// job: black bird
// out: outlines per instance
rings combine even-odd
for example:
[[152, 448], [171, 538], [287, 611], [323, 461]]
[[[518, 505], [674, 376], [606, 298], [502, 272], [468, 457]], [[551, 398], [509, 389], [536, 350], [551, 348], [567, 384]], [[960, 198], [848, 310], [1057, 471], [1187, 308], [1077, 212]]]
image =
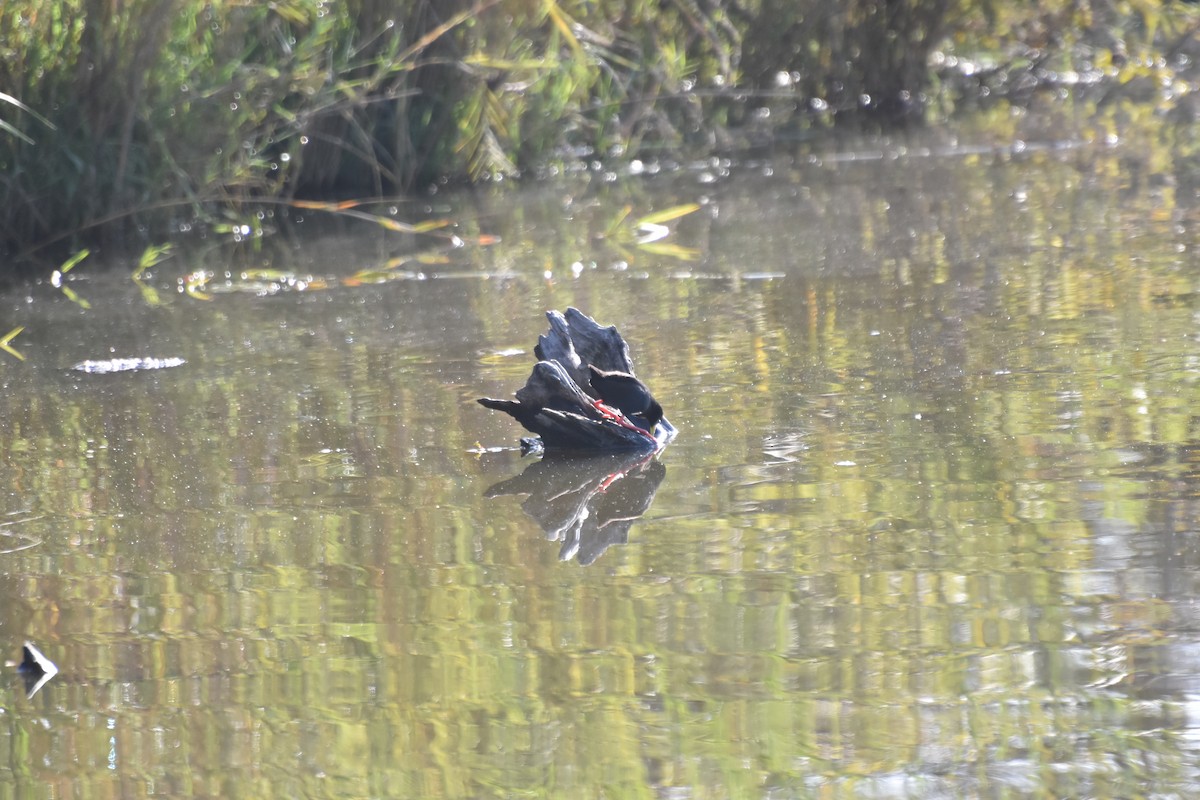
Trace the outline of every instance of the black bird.
[[631, 418], [638, 415], [648, 423], [648, 430], [652, 433], [663, 416], [663, 409], [643, 383], [631, 374], [618, 371], [603, 371], [593, 365], [589, 365], [590, 381], [593, 388], [605, 404], [619, 409], [622, 413]]

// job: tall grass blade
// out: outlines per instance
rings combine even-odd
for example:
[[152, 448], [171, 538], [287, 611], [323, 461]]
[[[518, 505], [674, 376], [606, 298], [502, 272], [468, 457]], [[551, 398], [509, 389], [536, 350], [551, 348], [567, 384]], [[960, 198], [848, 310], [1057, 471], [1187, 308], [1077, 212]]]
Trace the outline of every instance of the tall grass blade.
[[14, 136], [31, 145], [35, 144], [35, 140], [13, 126], [3, 120], [0, 120], [0, 130]]
[[32, 116], [38, 121], [52, 130], [56, 127], [46, 118], [16, 98], [4, 92], [0, 92], [0, 102], [7, 103]]

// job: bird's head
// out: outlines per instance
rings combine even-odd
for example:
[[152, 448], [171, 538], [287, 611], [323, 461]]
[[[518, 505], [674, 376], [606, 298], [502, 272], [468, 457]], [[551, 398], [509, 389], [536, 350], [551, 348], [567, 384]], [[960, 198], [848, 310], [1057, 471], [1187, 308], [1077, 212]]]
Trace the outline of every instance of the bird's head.
[[651, 400], [650, 405], [644, 413], [646, 419], [650, 426], [650, 432], [653, 434], [656, 427], [664, 415], [661, 405], [656, 400]]

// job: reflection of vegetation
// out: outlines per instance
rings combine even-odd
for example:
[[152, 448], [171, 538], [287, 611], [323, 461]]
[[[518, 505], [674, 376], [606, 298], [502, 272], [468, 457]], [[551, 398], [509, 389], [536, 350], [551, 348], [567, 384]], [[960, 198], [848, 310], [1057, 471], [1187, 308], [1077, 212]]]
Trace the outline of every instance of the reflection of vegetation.
[[928, 106], [948, 107], [960, 96], [1025, 98], [1042, 88], [1118, 88], [1140, 93], [1157, 109], [1183, 103], [1198, 59], [1192, 33], [1198, 13], [1184, 3], [1058, 2], [1043, 4], [961, 0], [826, 3], [822, 0], [548, 0], [418, 0], [399, 9], [378, 0], [331, 4], [292, 0], [258, 3], [134, 0], [118, 7], [93, 0], [49, 4], [15, 0], [0, 7], [0, 243], [0, 249], [18, 251], [134, 220], [165, 219], [176, 230], [191, 230], [197, 221], [254, 230], [258, 216], [248, 200], [337, 195], [376, 196], [449, 178], [481, 181], [526, 171], [637, 154], [646, 158], [763, 144], [828, 122], [920, 116]]
[[[568, 273], [623, 207], [653, 208], [645, 183], [539, 187], [519, 197], [478, 192], [447, 213], [490, 226], [495, 246], [448, 250], [455, 274], [502, 275], [502, 280], [417, 280], [268, 299], [239, 294], [164, 314], [126, 280], [90, 283], [91, 313], [53, 295], [80, 330], [32, 332], [43, 364], [71, 364], [85, 347], [146, 346], [188, 359], [185, 368], [90, 377], [6, 366], [0, 480], [31, 517], [20, 527], [38, 546], [6, 557], [3, 626], [27, 603], [19, 630], [37, 632], [64, 669], [39, 708], [9, 711], [29, 783], [68, 779], [81, 795], [119, 779], [164, 793], [274, 796], [654, 796], [727, 786], [726, 796], [811, 795], [816, 782], [853, 796], [1004, 795], [1020, 779], [1052, 796], [1124, 797], [1191, 790], [1191, 753], [1179, 735], [1187, 699], [1161, 677], [1185, 675], [1192, 634], [1180, 628], [1196, 573], [1196, 285], [1185, 255], [1197, 244], [1195, 195], [1180, 191], [1188, 152], [1095, 147], [803, 164], [769, 181], [739, 177], [705, 188], [721, 212], [680, 218], [681, 239], [704, 244], [699, 273], [674, 274], [675, 259], [644, 257], [645, 280], [602, 267]], [[512, 472], [466, 454], [475, 442], [509, 439], [469, 398], [525, 376], [528, 360], [514, 357], [510, 376], [480, 355], [527, 343], [529, 310], [571, 300], [618, 321], [682, 433], [639, 535], [588, 570], [565, 568], [513, 504], [481, 498], [482, 488]], [[355, 270], [347, 240], [373, 253], [360, 227], [304, 243], [303, 256]], [[194, 270], [183, 247], [153, 272]], [[743, 277], [767, 265], [787, 275], [768, 283]]]

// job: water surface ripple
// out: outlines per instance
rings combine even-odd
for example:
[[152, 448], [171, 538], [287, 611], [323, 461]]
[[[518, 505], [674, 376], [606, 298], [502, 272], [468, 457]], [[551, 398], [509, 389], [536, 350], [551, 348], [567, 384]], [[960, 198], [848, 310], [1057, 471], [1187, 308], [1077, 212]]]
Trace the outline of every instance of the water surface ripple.
[[[1200, 784], [1200, 528], [1200, 304], [1195, 163], [1180, 152], [1091, 145], [1084, 138], [1068, 147], [912, 149], [876, 142], [821, 158], [786, 158], [612, 182], [597, 176], [444, 198], [423, 213], [452, 220], [462, 243], [400, 236], [362, 221], [292, 221], [259, 245], [193, 242], [147, 276], [159, 303], [127, 278], [134, 265], [75, 270], [83, 308], [46, 283], [0, 298], [24, 363], [2, 354], [0, 644], [15, 658], [29, 638], [62, 670], [30, 699], [11, 670], [1, 722], [0, 796], [893, 798], [1190, 796]], [[475, 405], [476, 396], [505, 396], [527, 376], [545, 310], [573, 305], [618, 328], [680, 435], [653, 463], [635, 468], [539, 465], [515, 451], [520, 427]], [[633, 219], [688, 202], [700, 209], [667, 223], [669, 236], [641, 244]], [[171, 369], [94, 374], [69, 369], [83, 361], [183, 359]]]

